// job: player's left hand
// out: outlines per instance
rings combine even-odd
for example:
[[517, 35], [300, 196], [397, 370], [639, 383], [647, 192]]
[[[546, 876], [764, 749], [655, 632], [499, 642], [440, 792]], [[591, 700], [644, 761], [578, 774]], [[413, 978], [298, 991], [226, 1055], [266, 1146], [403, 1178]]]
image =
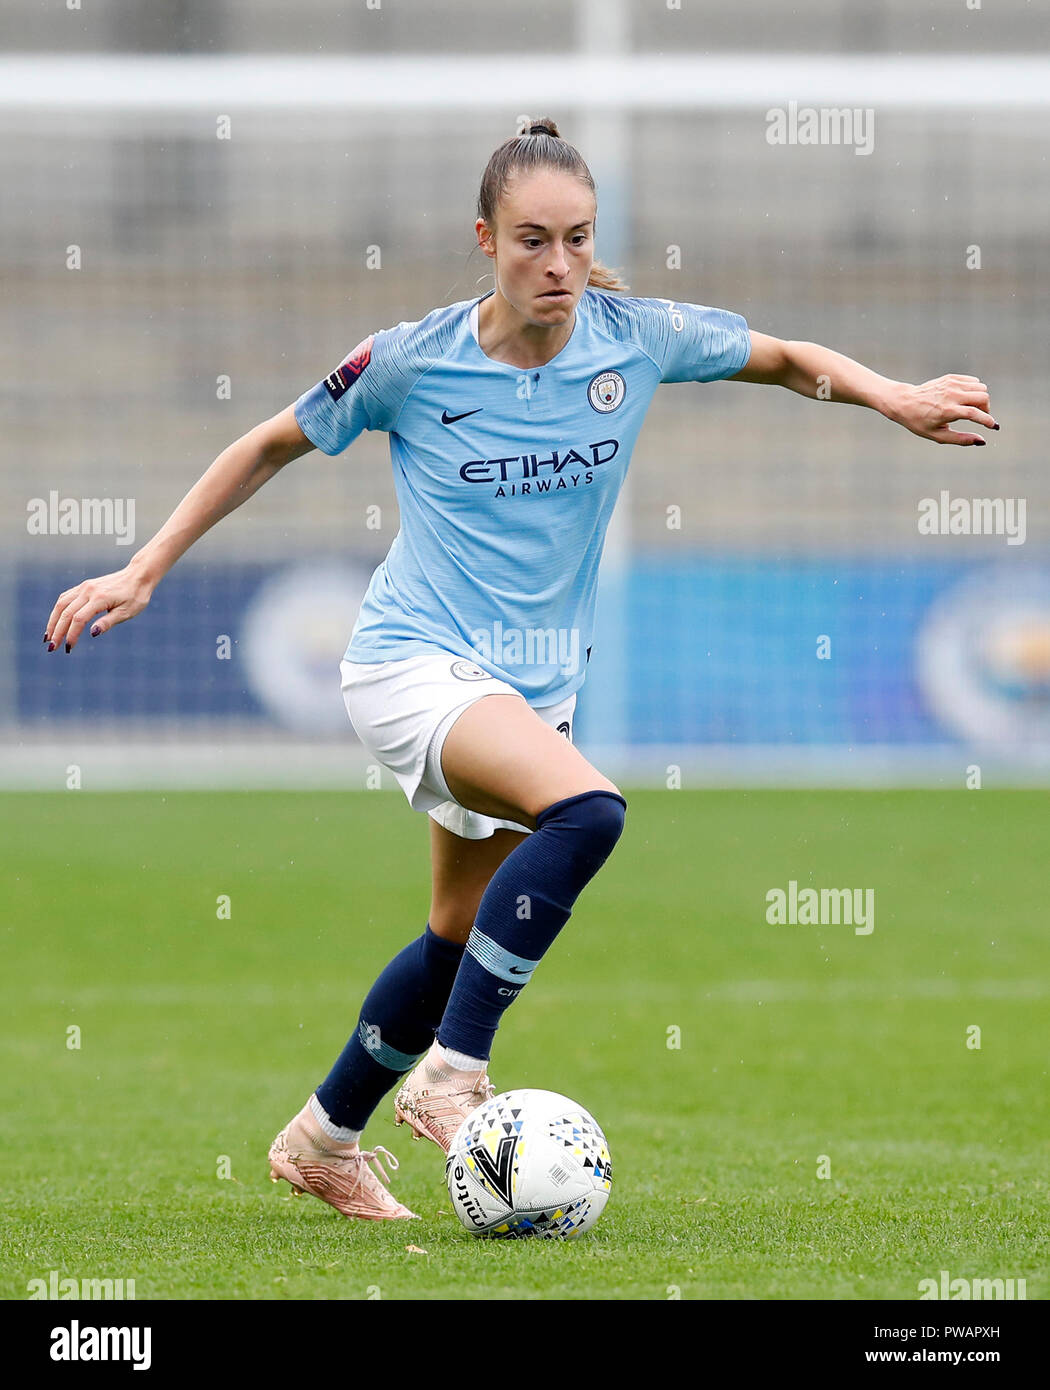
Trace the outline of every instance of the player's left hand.
[[989, 412], [989, 395], [987, 386], [977, 377], [951, 374], [918, 385], [902, 384], [899, 396], [893, 402], [891, 418], [919, 436], [941, 443], [964, 445], [985, 445], [986, 439], [979, 435], [953, 430], [947, 427], [954, 421], [969, 420], [996, 431], [1000, 427]]

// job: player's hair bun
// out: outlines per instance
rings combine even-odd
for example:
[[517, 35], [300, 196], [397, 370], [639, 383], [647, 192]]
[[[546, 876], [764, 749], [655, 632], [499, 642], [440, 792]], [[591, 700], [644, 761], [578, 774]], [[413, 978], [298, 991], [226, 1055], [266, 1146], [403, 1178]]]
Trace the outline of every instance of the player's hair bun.
[[540, 118], [532, 122], [526, 134], [530, 136], [547, 134], [555, 138], [561, 138], [556, 123], [549, 118]]

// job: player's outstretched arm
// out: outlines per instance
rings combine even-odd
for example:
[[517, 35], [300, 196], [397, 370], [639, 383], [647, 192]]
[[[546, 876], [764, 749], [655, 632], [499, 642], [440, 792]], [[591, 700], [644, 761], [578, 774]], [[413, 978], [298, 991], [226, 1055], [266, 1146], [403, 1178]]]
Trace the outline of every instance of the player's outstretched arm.
[[988, 387], [976, 377], [967, 375], [947, 375], [916, 385], [885, 378], [846, 356], [816, 343], [784, 340], [751, 331], [752, 353], [746, 366], [729, 380], [780, 385], [811, 398], [871, 407], [917, 435], [942, 443], [983, 446], [987, 441], [979, 435], [952, 430], [948, 427], [953, 421], [968, 420], [998, 431], [999, 426], [989, 413]]
[[258, 425], [227, 447], [188, 493], [156, 535], [131, 557], [125, 569], [83, 581], [59, 595], [48, 619], [45, 636], [49, 652], [64, 644], [67, 653], [74, 647], [85, 625], [98, 616], [90, 631], [95, 636], [139, 614], [149, 603], [153, 590], [177, 559], [215, 523], [246, 501], [282, 467], [315, 447], [299, 427], [290, 407]]

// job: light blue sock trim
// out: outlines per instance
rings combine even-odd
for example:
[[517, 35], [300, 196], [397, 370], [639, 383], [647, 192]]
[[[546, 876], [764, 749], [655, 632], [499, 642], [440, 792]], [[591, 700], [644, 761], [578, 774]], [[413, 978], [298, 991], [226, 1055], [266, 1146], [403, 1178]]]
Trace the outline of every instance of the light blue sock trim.
[[526, 983], [540, 961], [523, 958], [508, 951], [479, 930], [475, 924], [469, 934], [466, 949], [485, 970], [497, 977], [520, 986]]
[[391, 1070], [399, 1073], [411, 1070], [425, 1053], [414, 1055], [404, 1053], [382, 1041], [378, 1025], [368, 1025], [362, 1019], [358, 1026], [358, 1040], [371, 1057], [381, 1065]]

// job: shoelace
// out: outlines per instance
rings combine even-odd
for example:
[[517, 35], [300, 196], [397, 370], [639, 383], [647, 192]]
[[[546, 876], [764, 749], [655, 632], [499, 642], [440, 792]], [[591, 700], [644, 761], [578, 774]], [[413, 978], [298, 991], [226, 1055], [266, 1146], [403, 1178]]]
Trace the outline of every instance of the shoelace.
[[487, 1078], [483, 1081], [479, 1081], [473, 1085], [465, 1085], [459, 1090], [451, 1093], [452, 1097], [459, 1096], [480, 1097], [479, 1104], [488, 1102], [495, 1097], [495, 1087]]
[[359, 1151], [359, 1155], [362, 1160], [370, 1165], [375, 1165], [385, 1184], [389, 1189], [390, 1183], [390, 1178], [386, 1171], [380, 1158], [380, 1153], [385, 1154], [392, 1170], [396, 1172], [399, 1167], [399, 1162], [393, 1154], [381, 1144], [377, 1144], [374, 1150], [368, 1151], [363, 1150]]
[[[496, 1093], [494, 1085], [486, 1076], [484, 1081], [479, 1081], [471, 1085], [466, 1085], [460, 1090], [445, 1094], [442, 1099], [456, 1107], [456, 1097], [465, 1096], [471, 1098], [479, 1096], [478, 1106], [493, 1099]], [[431, 1102], [428, 1112], [432, 1118], [444, 1123], [448, 1117], [435, 1111]], [[454, 1127], [458, 1127], [459, 1119], [453, 1114]]]

